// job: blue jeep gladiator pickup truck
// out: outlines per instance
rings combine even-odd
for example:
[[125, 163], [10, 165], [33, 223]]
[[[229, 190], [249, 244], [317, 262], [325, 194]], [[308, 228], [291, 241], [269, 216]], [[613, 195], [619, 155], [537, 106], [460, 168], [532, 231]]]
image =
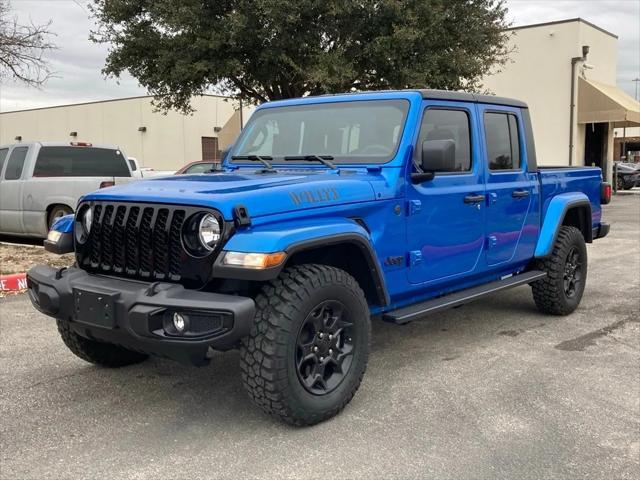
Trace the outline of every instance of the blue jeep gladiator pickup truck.
[[258, 107], [224, 161], [222, 172], [154, 179], [106, 189], [82, 197], [75, 214], [58, 220], [45, 245], [58, 253], [75, 251], [76, 266], [60, 270], [38, 265], [28, 272], [29, 295], [36, 309], [55, 318], [64, 343], [81, 359], [112, 368], [142, 361], [151, 354], [199, 365], [206, 364], [214, 351], [239, 348], [243, 384], [254, 402], [267, 412], [295, 425], [311, 425], [336, 415], [357, 391], [368, 361], [372, 317], [402, 324], [507, 288], [530, 284], [536, 306], [546, 314], [566, 315], [578, 307], [587, 277], [587, 243], [608, 234], [609, 225], [601, 221], [601, 203], [608, 201], [610, 191], [597, 168], [537, 168], [532, 128], [527, 105], [517, 100], [464, 93], [428, 90], [364, 93], [314, 97], [266, 103]]

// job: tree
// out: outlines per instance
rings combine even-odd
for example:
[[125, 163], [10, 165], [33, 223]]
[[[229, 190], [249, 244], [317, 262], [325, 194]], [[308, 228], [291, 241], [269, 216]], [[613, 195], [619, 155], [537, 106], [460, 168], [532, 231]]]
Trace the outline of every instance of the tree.
[[156, 97], [156, 104], [162, 109], [174, 108], [188, 113], [190, 96], [213, 89], [248, 101], [259, 102], [300, 96], [374, 89], [430, 88], [476, 90], [480, 87], [480, 79], [495, 65], [504, 63], [507, 54], [506, 9], [502, 0], [151, 0], [94, 0], [92, 10], [97, 20], [97, 28], [92, 34], [92, 41], [108, 43], [111, 47], [103, 73], [117, 77], [127, 70]]
[[46, 51], [57, 48], [47, 40], [53, 34], [48, 30], [51, 22], [42, 25], [30, 24], [20, 25], [16, 17], [11, 17], [9, 12], [10, 6], [8, 0], [0, 0], [0, 80], [6, 78], [33, 86], [40, 86], [50, 78], [52, 74], [44, 57]]

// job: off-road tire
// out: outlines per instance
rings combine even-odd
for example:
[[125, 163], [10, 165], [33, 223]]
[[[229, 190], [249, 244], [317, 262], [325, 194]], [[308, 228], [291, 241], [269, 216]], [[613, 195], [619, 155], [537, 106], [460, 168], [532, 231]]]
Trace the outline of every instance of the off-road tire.
[[56, 205], [51, 211], [47, 219], [48, 224], [48, 228], [50, 231], [55, 221], [65, 215], [73, 213], [73, 212], [68, 206], [64, 205]]
[[[537, 261], [537, 269], [547, 272], [547, 277], [531, 284], [534, 300], [537, 307], [542, 313], [557, 315], [567, 315], [573, 312], [580, 303], [586, 283], [587, 275], [587, 252], [584, 238], [580, 230], [574, 227], [561, 226], [551, 254], [546, 258]], [[573, 296], [568, 297], [565, 291], [564, 282], [564, 273], [568, 255], [572, 251], [572, 247], [576, 248], [582, 262], [582, 277]]]
[[72, 353], [86, 361], [103, 367], [116, 368], [139, 363], [147, 359], [148, 355], [126, 349], [119, 346], [87, 339], [77, 334], [70, 329], [67, 322], [63, 320], [57, 320], [57, 324], [58, 330], [63, 341]]
[[[293, 425], [300, 426], [317, 424], [339, 413], [350, 401], [359, 387], [367, 365], [371, 335], [371, 324], [368, 306], [363, 292], [355, 279], [345, 271], [324, 265], [307, 264], [288, 268], [281, 273], [278, 278], [266, 284], [255, 299], [257, 310], [253, 327], [249, 336], [243, 339], [240, 352], [240, 362], [243, 384], [253, 402], [265, 412]], [[347, 308], [355, 330], [353, 359], [350, 367], [342, 380], [334, 390], [322, 395], [315, 395], [306, 390], [299, 378], [295, 359], [298, 333], [308, 317], [320, 302], [338, 300]]]

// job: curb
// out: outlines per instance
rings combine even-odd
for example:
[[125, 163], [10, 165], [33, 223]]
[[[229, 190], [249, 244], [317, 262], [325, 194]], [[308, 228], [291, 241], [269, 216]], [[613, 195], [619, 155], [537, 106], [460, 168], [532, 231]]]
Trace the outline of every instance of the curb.
[[19, 273], [15, 274], [5, 275], [0, 276], [0, 291], [18, 291], [26, 289], [27, 287], [26, 273]]

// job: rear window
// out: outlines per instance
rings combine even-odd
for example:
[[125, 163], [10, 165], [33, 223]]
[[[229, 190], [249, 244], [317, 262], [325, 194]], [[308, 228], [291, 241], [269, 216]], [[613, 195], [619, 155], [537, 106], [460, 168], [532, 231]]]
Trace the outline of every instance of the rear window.
[[119, 150], [102, 148], [62, 146], [41, 147], [38, 155], [33, 175], [35, 177], [56, 177], [60, 176], [81, 177], [112, 177], [130, 177], [131, 175], [126, 163], [126, 159]]
[[504, 113], [485, 113], [484, 120], [487, 154], [490, 170], [513, 170], [520, 168], [520, 150], [517, 121], [515, 115]]

